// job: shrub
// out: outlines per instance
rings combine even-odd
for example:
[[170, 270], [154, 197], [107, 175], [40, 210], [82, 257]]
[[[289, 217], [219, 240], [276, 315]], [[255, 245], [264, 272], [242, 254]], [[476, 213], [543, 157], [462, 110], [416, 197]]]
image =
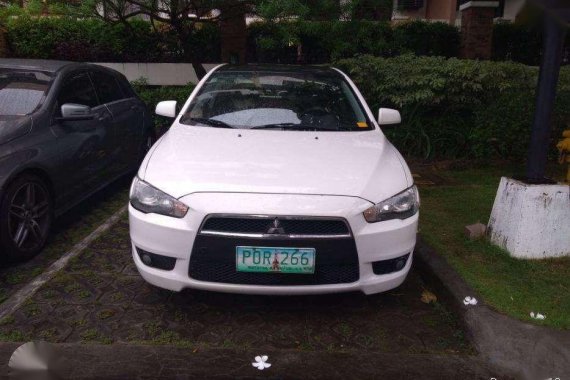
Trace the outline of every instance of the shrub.
[[492, 56], [494, 60], [510, 60], [530, 65], [539, 65], [542, 45], [542, 37], [541, 28], [503, 22], [495, 24], [493, 30], [493, 47]]
[[303, 22], [299, 24], [298, 37], [303, 47], [305, 58], [309, 63], [321, 63], [336, 59], [353, 57], [359, 54], [367, 54], [379, 56], [393, 55], [392, 30], [389, 24], [385, 22], [363, 21], [325, 21], [321, 22]]
[[111, 61], [119, 57], [125, 61], [135, 60], [143, 57], [152, 59], [153, 49], [147, 47], [156, 43], [156, 38], [148, 27], [148, 23], [141, 21], [132, 21], [129, 28], [122, 24], [107, 24], [100, 20], [91, 19], [85, 20], [73, 20], [66, 18], [35, 18], [22, 16], [10, 21], [8, 27], [8, 38], [13, 54], [18, 57], [91, 61]]
[[413, 21], [400, 24], [394, 27], [394, 35], [393, 39], [394, 49], [402, 53], [410, 52], [422, 56], [434, 56], [455, 57], [459, 54], [460, 40], [460, 33], [458, 28], [443, 22], [435, 22]]
[[291, 45], [295, 36], [289, 34], [287, 29], [280, 27], [274, 23], [254, 22], [248, 26], [248, 61], [288, 63], [296, 63], [297, 48]]
[[[178, 103], [178, 109], [180, 109], [186, 101], [196, 86], [190, 83], [185, 86], [149, 86], [145, 78], [141, 78], [130, 83], [137, 94], [147, 105], [153, 114], [156, 106], [160, 101], [169, 100], [176, 100]], [[167, 118], [162, 117], [155, 115], [154, 117], [157, 130], [160, 133], [171, 124], [172, 120]]]
[[[347, 73], [356, 82], [373, 109], [383, 106], [400, 109], [404, 123], [400, 126], [386, 132], [399, 149], [407, 155], [425, 158], [468, 158], [483, 159], [495, 157], [514, 159], [526, 158], [533, 116], [538, 69], [517, 63], [447, 59], [440, 57], [416, 57], [409, 54], [393, 58], [378, 58], [367, 56], [337, 61], [336, 65]], [[559, 136], [561, 130], [570, 119], [570, 70], [563, 68], [560, 78], [555, 113], [553, 120], [554, 137]]]
[[[508, 60], [523, 63], [529, 65], [540, 65], [542, 50], [542, 34], [543, 26], [538, 23], [519, 24], [506, 22], [499, 22], [494, 25], [493, 34], [493, 43], [492, 58], [495, 60]], [[567, 51], [564, 55], [568, 58], [570, 55], [570, 35], [567, 36], [565, 46]]]
[[249, 46], [255, 50], [258, 55], [252, 59], [265, 62], [269, 61], [287, 63], [294, 63], [297, 58], [296, 44], [301, 43], [304, 58], [307, 63], [324, 63], [343, 58], [349, 58], [364, 54], [377, 56], [388, 57], [404, 53], [413, 53], [417, 55], [438, 55], [449, 57], [457, 55], [460, 41], [459, 30], [455, 27], [439, 22], [432, 23], [420, 21], [415, 21], [398, 25], [393, 28], [388, 22], [368, 21], [302, 21], [279, 25], [266, 23], [255, 23], [249, 26]]
[[[23, 15], [9, 20], [7, 26], [7, 38], [14, 57], [100, 62], [174, 62], [184, 60], [175, 36], [167, 31], [154, 32], [149, 22], [141, 20], [131, 20], [128, 24], [116, 23], [108, 23], [98, 19], [75, 19], [67, 17], [32, 17]], [[216, 25], [201, 25], [193, 33], [194, 55], [204, 62], [219, 62], [219, 33]]]

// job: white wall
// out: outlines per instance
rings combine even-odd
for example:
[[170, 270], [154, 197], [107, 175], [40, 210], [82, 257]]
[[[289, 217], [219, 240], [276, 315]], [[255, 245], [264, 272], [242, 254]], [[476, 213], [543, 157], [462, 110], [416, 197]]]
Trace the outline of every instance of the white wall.
[[[125, 75], [129, 81], [137, 80], [144, 76], [149, 85], [162, 85], [183, 86], [190, 82], [195, 83], [199, 82], [192, 64], [186, 63], [95, 63], [98, 65], [104, 66], [118, 71]], [[207, 72], [219, 64], [217, 63], [202, 64]]]

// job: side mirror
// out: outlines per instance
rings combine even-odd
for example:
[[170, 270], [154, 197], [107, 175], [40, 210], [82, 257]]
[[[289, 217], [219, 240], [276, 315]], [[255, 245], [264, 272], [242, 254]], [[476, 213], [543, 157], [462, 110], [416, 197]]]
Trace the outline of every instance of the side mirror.
[[85, 105], [70, 103], [66, 103], [61, 106], [61, 115], [62, 115], [61, 119], [64, 120], [74, 121], [75, 120], [89, 120], [94, 118], [94, 115], [92, 114], [91, 107]]
[[176, 112], [176, 108], [177, 102], [175, 101], [161, 101], [156, 105], [155, 112], [158, 115], [167, 117], [171, 118], [175, 118], [177, 114]]
[[391, 109], [387, 108], [380, 108], [379, 110], [378, 117], [378, 121], [379, 125], [392, 125], [401, 123], [401, 116], [398, 110]]

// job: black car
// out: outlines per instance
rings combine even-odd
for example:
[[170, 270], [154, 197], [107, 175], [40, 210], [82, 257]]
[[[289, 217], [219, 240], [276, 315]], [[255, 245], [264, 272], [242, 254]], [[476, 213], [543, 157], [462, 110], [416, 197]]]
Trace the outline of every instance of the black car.
[[97, 65], [57, 61], [0, 59], [0, 261], [19, 261], [27, 259], [38, 253], [44, 245], [53, 219], [114, 180], [136, 169], [154, 141], [154, 129], [150, 111], [137, 96], [124, 76], [117, 72]]

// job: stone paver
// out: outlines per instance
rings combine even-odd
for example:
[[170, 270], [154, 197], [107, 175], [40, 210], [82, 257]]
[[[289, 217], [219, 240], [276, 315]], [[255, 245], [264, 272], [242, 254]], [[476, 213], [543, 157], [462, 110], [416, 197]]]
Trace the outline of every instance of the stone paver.
[[370, 296], [355, 293], [336, 295], [293, 297], [280, 297], [222, 294], [188, 290], [178, 293], [162, 290], [146, 284], [138, 274], [132, 262], [128, 232], [128, 223], [126, 217], [93, 244], [11, 316], [0, 323], [0, 335], [6, 340], [23, 340], [40, 339], [67, 343], [91, 341], [105, 343], [146, 342], [156, 344], [173, 344], [198, 349], [205, 348], [278, 350], [282, 349], [332, 351], [364, 350], [368, 352], [415, 353], [473, 353], [455, 318], [441, 304], [427, 305], [419, 300], [426, 285], [414, 270], [404, 285], [388, 293]]
[[117, 181], [73, 208], [55, 221], [46, 246], [40, 254], [31, 260], [23, 263], [5, 265], [0, 262], [0, 304], [12, 296], [47, 268], [80, 241], [94, 230], [115, 212], [124, 205], [128, 198], [128, 191], [132, 177], [127, 176]]

